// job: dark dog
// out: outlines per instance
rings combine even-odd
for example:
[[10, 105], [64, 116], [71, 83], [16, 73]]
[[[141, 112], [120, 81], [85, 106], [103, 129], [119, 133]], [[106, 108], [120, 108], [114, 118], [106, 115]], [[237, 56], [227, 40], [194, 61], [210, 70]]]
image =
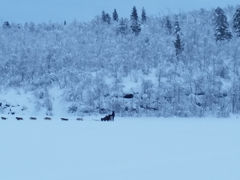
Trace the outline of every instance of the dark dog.
[[101, 118], [101, 121], [114, 121], [115, 116], [115, 112], [113, 111], [111, 115], [108, 115], [103, 118]]
[[62, 121], [68, 121], [70, 119], [65, 118], [61, 118]]

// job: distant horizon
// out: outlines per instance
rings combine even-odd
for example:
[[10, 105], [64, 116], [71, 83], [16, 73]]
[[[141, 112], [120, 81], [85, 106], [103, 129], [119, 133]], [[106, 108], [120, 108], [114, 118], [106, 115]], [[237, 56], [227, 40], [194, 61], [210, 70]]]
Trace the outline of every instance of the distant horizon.
[[7, 21], [15, 23], [23, 23], [27, 22], [42, 23], [54, 22], [59, 23], [64, 21], [71, 22], [76, 20], [82, 22], [88, 22], [95, 18], [98, 14], [99, 16], [103, 10], [111, 14], [116, 7], [120, 17], [129, 18], [133, 6], [137, 6], [139, 13], [144, 6], [148, 16], [159, 16], [169, 14], [173, 14], [181, 12], [189, 12], [203, 8], [209, 10], [221, 6], [219, 7], [237, 6], [239, 2], [236, 0], [217, 0], [209, 2], [209, 0], [200, 0], [197, 2], [193, 2], [190, 0], [183, 0], [180, 2], [176, 0], [170, 0], [167, 2], [163, 2], [155, 0], [134, 0], [130, 2], [126, 0], [119, 1], [115, 0], [106, 0], [102, 1], [90, 0], [44, 0], [40, 1], [34, 0], [21, 0], [21, 2], [18, 0], [2, 0], [0, 8], [0, 21]]

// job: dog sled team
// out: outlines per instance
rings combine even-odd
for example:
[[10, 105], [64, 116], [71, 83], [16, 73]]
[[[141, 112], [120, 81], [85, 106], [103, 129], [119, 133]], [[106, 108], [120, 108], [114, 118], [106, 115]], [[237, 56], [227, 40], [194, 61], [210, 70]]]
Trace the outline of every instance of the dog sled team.
[[[115, 116], [115, 112], [113, 110], [112, 114], [106, 115], [105, 117], [101, 118], [101, 121], [114, 121]], [[16, 117], [17, 120], [23, 120], [23, 118], [21, 117]], [[37, 118], [35, 117], [30, 117], [31, 120], [37, 120]], [[51, 120], [51, 118], [50, 117], [46, 117], [43, 119], [47, 120]], [[61, 118], [61, 120], [66, 121], [70, 120], [66, 118]], [[5, 117], [1, 117], [2, 120], [7, 120], [7, 118]], [[77, 120], [82, 120], [82, 118], [78, 118]]]

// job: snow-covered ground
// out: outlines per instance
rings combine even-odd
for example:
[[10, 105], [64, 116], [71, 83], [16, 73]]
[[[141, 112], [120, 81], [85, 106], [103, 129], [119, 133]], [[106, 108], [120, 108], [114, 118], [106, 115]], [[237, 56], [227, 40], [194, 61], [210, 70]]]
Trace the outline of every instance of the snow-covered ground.
[[13, 118], [4, 121], [0, 119], [0, 179], [3, 180], [149, 180], [240, 180], [240, 119], [236, 117], [226, 119], [204, 118], [206, 119], [152, 118], [116, 118], [116, 122], [107, 122], [95, 121], [98, 117], [88, 117], [81, 121], [72, 120], [65, 122], [56, 118], [50, 121], [40, 119], [33, 121], [26, 119], [23, 121], [18, 121]]

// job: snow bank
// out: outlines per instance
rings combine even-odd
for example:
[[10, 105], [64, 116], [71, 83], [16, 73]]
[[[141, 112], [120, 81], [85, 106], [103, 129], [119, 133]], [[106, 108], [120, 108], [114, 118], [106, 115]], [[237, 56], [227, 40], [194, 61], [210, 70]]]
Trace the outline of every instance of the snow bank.
[[[16, 116], [44, 116], [49, 115], [58, 116], [62, 116], [67, 114], [68, 108], [70, 105], [70, 103], [66, 102], [63, 95], [63, 91], [58, 88], [52, 87], [54, 88], [50, 88], [46, 91], [35, 92], [31, 91], [26, 91], [22, 89], [6, 89], [1, 91], [0, 94], [0, 112], [3, 116], [11, 114], [11, 115]], [[49, 105], [51, 109], [51, 113], [48, 112]]]

